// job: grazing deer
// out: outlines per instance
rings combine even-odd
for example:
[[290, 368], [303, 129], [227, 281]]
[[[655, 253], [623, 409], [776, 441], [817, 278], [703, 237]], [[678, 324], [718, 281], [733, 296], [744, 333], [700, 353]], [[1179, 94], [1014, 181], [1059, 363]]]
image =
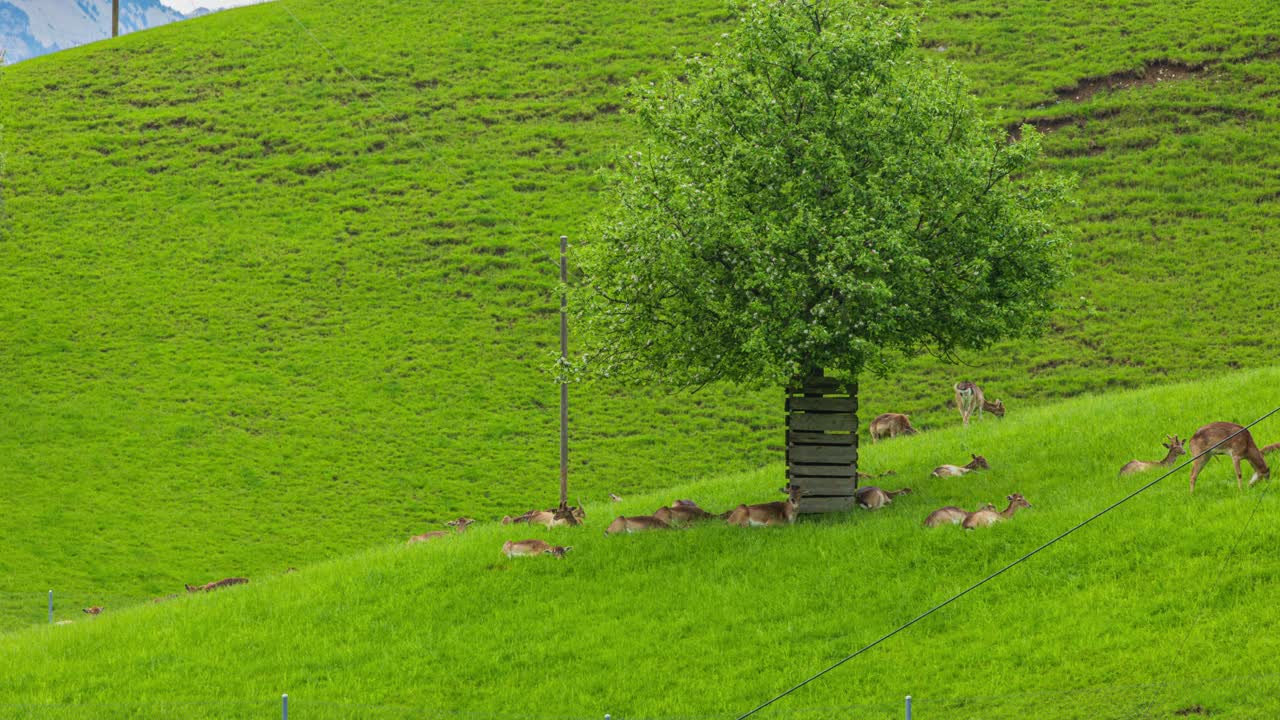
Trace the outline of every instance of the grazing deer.
[[653, 517], [669, 524], [686, 523], [702, 520], [711, 519], [713, 515], [694, 504], [683, 504], [688, 501], [677, 501], [671, 506], [664, 506], [654, 513]]
[[870, 437], [873, 443], [884, 437], [892, 438], [900, 434], [908, 435], [917, 433], [916, 429], [911, 426], [908, 415], [897, 413], [884, 413], [873, 419], [869, 426]]
[[887, 491], [875, 486], [866, 486], [858, 488], [854, 491], [857, 504], [867, 510], [877, 510], [891, 503], [894, 497], [912, 492], [911, 488], [904, 488], [894, 491]]
[[800, 496], [798, 489], [793, 488], [788, 492], [789, 500], [751, 505], [741, 504], [723, 516], [728, 524], [743, 527], [773, 526], [793, 523], [797, 513], [797, 507]]
[[[974, 514], [955, 506], [945, 506], [930, 513], [926, 518], [923, 525], [930, 528], [948, 524], [960, 524], [969, 516]], [[988, 503], [974, 512], [990, 511], [994, 512], [996, 508], [992, 503]]]
[[561, 558], [574, 547], [553, 546], [541, 539], [528, 539], [526, 540], [505, 542], [502, 548], [503, 554], [509, 558], [528, 556], [534, 556], [546, 554]]
[[951, 477], [963, 475], [976, 470], [990, 470], [990, 465], [984, 456], [971, 454], [971, 461], [963, 466], [951, 465], [948, 464], [939, 466], [930, 473], [932, 477]]
[[998, 512], [993, 509], [983, 509], [968, 515], [962, 523], [963, 529], [972, 529], [980, 527], [989, 527], [997, 522], [1011, 518], [1019, 508], [1031, 508], [1031, 504], [1019, 493], [1014, 493], [1006, 497], [1010, 505], [1003, 511]]
[[[410, 537], [406, 544], [410, 545], [452, 535], [454, 532], [448, 531], [432, 531], [423, 534]], [[463, 517], [444, 523], [453, 529], [458, 534], [463, 534], [468, 526], [476, 521], [474, 519]]]
[[[1238, 490], [1243, 490], [1242, 485], [1241, 460], [1247, 460], [1254, 469], [1254, 473], [1249, 482], [1250, 488], [1259, 481], [1269, 479], [1270, 470], [1250, 433], [1238, 424], [1226, 422], [1215, 422], [1206, 425], [1197, 430], [1187, 443], [1187, 451], [1193, 456], [1200, 456], [1194, 460], [1190, 476], [1190, 492], [1194, 493], [1195, 482], [1201, 470], [1213, 455], [1223, 454], [1231, 457], [1237, 480]], [[1229, 437], [1232, 438], [1201, 457], [1207, 449]]]
[[198, 586], [184, 585], [188, 593], [197, 592], [207, 592], [229, 586], [248, 583], [250, 579], [241, 577], [231, 577]]
[[87, 614], [92, 615], [98, 615], [102, 612], [104, 608], [100, 606], [90, 606], [92, 607], [83, 608], [82, 611]]
[[1133, 460], [1124, 465], [1120, 471], [1121, 476], [1144, 471], [1163, 466], [1172, 466], [1176, 461], [1178, 457], [1185, 454], [1184, 444], [1176, 434], [1172, 436], [1166, 436], [1166, 442], [1162, 444], [1168, 451], [1166, 457], [1158, 462]]
[[998, 417], [1003, 417], [1005, 413], [1005, 408], [1001, 400], [987, 402], [980, 387], [971, 381], [964, 381], [953, 385], [956, 406], [962, 417], [963, 425], [967, 427], [971, 416], [976, 409], [981, 420], [984, 411], [989, 412]]
[[666, 522], [653, 516], [618, 516], [606, 529], [604, 533], [606, 536], [621, 533], [631, 533], [650, 530], [670, 529], [670, 525]]

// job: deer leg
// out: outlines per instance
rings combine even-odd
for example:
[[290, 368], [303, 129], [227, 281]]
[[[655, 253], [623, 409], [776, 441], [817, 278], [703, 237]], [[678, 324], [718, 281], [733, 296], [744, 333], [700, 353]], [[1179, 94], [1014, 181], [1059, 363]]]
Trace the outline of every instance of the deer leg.
[[1241, 463], [1242, 456], [1233, 456], [1233, 465], [1237, 478], [1238, 492], [1243, 490], [1242, 480]]
[[1203, 455], [1194, 461], [1190, 475], [1190, 494], [1194, 494], [1194, 489], [1197, 477], [1203, 467], [1208, 461], [1210, 457], [1209, 455]]

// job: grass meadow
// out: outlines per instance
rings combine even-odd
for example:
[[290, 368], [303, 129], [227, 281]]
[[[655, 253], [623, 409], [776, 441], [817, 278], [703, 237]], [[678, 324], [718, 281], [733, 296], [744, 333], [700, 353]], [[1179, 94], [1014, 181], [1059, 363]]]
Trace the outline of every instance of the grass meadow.
[[[777, 497], [781, 466], [704, 480], [611, 504], [589, 504], [587, 526], [550, 531], [482, 523], [463, 536], [416, 547], [390, 544], [302, 568], [297, 574], [256, 576], [248, 586], [111, 612], [67, 626], [27, 629], [0, 642], [0, 707], [16, 718], [75, 717], [105, 707], [113, 718], [159, 717], [166, 706], [187, 718], [264, 716], [288, 693], [291, 712], [305, 718], [511, 717], [730, 717], [744, 712], [1026, 553], [1159, 475], [1116, 476], [1127, 459], [1162, 457], [1161, 438], [1217, 419], [1248, 422], [1280, 404], [1280, 369], [1236, 373], [1220, 380], [1073, 399], [1005, 418], [885, 441], [864, 449], [869, 470], [897, 472], [884, 485], [916, 490], [882, 510], [803, 518], [792, 527], [747, 530], [710, 522], [683, 531], [602, 537], [612, 515], [649, 512], [677, 497], [691, 497], [712, 511]], [[1160, 718], [1199, 705], [1216, 718], [1261, 718], [1280, 714], [1273, 658], [1280, 649], [1280, 620], [1271, 609], [1280, 586], [1271, 549], [1280, 541], [1280, 498], [1268, 482], [1238, 493], [1228, 460], [1215, 459], [1189, 497], [1185, 469], [969, 595], [768, 709], [757, 717], [900, 717], [902, 696], [912, 694], [919, 717]], [[1005, 523], [979, 531], [919, 526], [929, 511], [943, 505], [998, 502], [1019, 491], [1034, 505]], [[501, 557], [501, 543], [533, 535], [575, 547], [565, 559]], [[929, 478], [933, 465], [966, 459], [972, 451], [988, 456], [993, 470], [958, 478]], [[1255, 428], [1259, 444], [1280, 439], [1280, 413]]]
[[[186, 582], [231, 574], [275, 572], [394, 540], [465, 512], [485, 519], [554, 502], [556, 484], [556, 389], [548, 371], [556, 346], [556, 271], [549, 257], [562, 233], [578, 241], [601, 200], [594, 172], [629, 141], [625, 88], [672, 67], [672, 57], [710, 50], [732, 16], [717, 0], [553, 7], [539, 2], [443, 2], [426, 14], [414, 3], [287, 0], [222, 13], [47, 56], [0, 69], [0, 488], [15, 511], [0, 515], [0, 631], [42, 620], [45, 590], [54, 587], [72, 608], [107, 591], [117, 605], [164, 594]], [[1273, 89], [1280, 80], [1274, 33], [1280, 6], [1225, 0], [1177, 4], [1141, 0], [1095, 8], [1022, 1], [938, 3], [925, 12], [923, 54], [956, 64], [1001, 125], [1033, 119], [1046, 131], [1047, 167], [1080, 176], [1078, 202], [1062, 219], [1078, 230], [1074, 276], [1043, 339], [1003, 342], [952, 367], [924, 357], [861, 385], [864, 420], [886, 410], [909, 412], [922, 428], [949, 426], [952, 382], [975, 378], [1015, 416], [1042, 402], [1078, 394], [1201, 378], [1274, 363], [1278, 352], [1275, 172], [1280, 143]], [[766, 465], [781, 457], [781, 398], [777, 390], [713, 387], [693, 395], [601, 384], [573, 389], [572, 488], [588, 502]], [[1184, 64], [1162, 75], [1164, 59]]]
[[[1239, 0], [1129, 0], [1108, 5], [960, 0], [925, 8], [922, 55], [955, 64], [1001, 127], [1031, 121], [1045, 132], [1046, 168], [1080, 177], [1076, 201], [1061, 218], [1077, 232], [1073, 276], [1043, 337], [1000, 342], [951, 366], [928, 356], [861, 383], [863, 422], [883, 411], [909, 412], [923, 435], [865, 447], [864, 470], [890, 470], [918, 491], [882, 512], [812, 519], [780, 531], [744, 532], [714, 524], [667, 535], [601, 538], [609, 512], [644, 512], [684, 495], [714, 509], [781, 496], [781, 392], [719, 385], [694, 394], [602, 384], [573, 387], [571, 485], [590, 512], [589, 527], [555, 534], [576, 548], [564, 562], [502, 560], [500, 515], [554, 503], [556, 488], [557, 239], [580, 240], [602, 199], [595, 172], [632, 139], [625, 89], [674, 67], [673, 57], [710, 51], [733, 17], [718, 0], [560, 5], [524, 0], [421, 3], [277, 0], [0, 67], [0, 563], [0, 715], [19, 717], [272, 717], [286, 691], [297, 717], [547, 716], [691, 718], [742, 712], [1076, 522], [1146, 480], [1114, 476], [1124, 460], [1161, 458], [1160, 438], [1217, 419], [1244, 421], [1278, 404], [1279, 161], [1280, 5]], [[1226, 461], [1214, 461], [1189, 499], [1183, 472], [972, 595], [760, 715], [897, 717], [909, 692], [921, 717], [1163, 717], [1200, 704], [1222, 719], [1280, 716], [1275, 672], [1275, 495], [1265, 486], [1237, 494]], [[990, 532], [922, 531], [917, 524], [935, 506], [999, 500], [1018, 490], [1037, 507]], [[1010, 407], [1006, 421], [959, 429], [949, 388], [967, 377]], [[406, 549], [404, 539], [464, 513], [483, 520], [462, 539]], [[934, 464], [965, 461], [972, 450], [989, 456], [993, 472], [945, 481], [925, 478]], [[152, 605], [148, 600], [232, 574], [252, 576], [251, 586]], [[44, 627], [48, 589], [69, 626]], [[1257, 430], [1259, 443], [1280, 441], [1275, 418]], [[88, 621], [80, 607], [108, 608]]]

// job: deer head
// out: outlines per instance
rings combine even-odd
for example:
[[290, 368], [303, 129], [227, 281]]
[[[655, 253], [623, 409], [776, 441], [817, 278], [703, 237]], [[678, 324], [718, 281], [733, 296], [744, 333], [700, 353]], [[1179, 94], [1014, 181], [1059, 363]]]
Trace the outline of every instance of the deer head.
[[1175, 457], [1183, 455], [1186, 453], [1184, 446], [1184, 441], [1181, 441], [1176, 434], [1170, 436], [1166, 436], [1166, 442], [1161, 444], [1175, 456]]

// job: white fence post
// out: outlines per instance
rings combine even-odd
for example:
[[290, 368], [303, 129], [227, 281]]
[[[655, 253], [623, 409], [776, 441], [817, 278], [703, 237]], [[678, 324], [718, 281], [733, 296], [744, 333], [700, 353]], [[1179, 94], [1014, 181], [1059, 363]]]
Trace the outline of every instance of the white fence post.
[[912, 697], [909, 695], [905, 697], [905, 704], [906, 720], [912, 720]]
[[288, 694], [282, 694], [282, 720], [288, 720]]
[[48, 592], [48, 615], [50, 624], [54, 623], [53, 612], [54, 614], [53, 601], [53, 591], [51, 588]]

